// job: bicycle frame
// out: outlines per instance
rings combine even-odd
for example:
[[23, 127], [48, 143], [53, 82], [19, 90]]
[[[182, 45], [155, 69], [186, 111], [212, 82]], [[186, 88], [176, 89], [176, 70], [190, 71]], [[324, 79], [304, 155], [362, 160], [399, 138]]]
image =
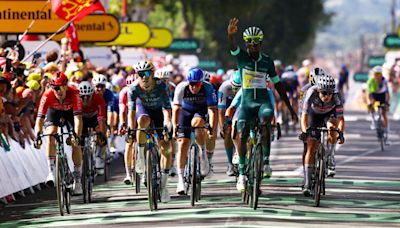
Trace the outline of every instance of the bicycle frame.
[[379, 141], [381, 146], [381, 150], [384, 151], [384, 129], [383, 116], [382, 109], [386, 107], [385, 106], [384, 104], [380, 104], [380, 102], [375, 102], [374, 106], [375, 112], [371, 112], [371, 114], [372, 120], [376, 130], [378, 141]]

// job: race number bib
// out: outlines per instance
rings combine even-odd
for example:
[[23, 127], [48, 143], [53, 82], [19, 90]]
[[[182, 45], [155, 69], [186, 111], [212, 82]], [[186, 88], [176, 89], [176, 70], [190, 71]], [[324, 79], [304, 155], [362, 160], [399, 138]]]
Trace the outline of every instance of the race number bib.
[[247, 89], [254, 88], [267, 88], [266, 80], [267, 76], [266, 73], [260, 72], [252, 71], [245, 69], [244, 68], [242, 73], [243, 77], [243, 88]]

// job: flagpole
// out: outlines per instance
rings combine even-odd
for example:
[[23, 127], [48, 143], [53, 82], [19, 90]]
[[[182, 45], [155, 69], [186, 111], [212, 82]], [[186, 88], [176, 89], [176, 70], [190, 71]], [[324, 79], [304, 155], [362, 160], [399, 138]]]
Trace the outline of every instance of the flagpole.
[[[24, 32], [21, 37], [18, 41], [16, 45], [21, 42], [24, 37], [29, 31], [36, 22], [36, 19], [33, 19], [28, 27]], [[40, 11], [41, 13], [45, 8], [50, 2], [50, 0], [47, 0], [45, 4]]]
[[24, 59], [20, 62], [24, 62], [25, 61], [33, 55], [41, 48], [50, 40], [56, 35], [62, 31], [63, 30], [70, 25], [70, 23], [76, 18], [74, 17], [73, 19], [69, 21], [64, 25], [62, 26], [54, 33], [45, 40], [33, 51], [28, 55], [24, 57]]

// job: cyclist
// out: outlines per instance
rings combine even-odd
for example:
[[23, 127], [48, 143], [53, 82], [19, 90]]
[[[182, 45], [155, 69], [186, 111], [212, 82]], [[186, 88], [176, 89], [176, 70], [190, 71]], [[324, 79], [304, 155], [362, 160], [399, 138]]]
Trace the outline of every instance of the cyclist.
[[293, 108], [296, 113], [298, 112], [298, 106], [299, 88], [299, 84], [296, 72], [295, 73], [294, 68], [291, 64], [285, 68], [285, 72], [281, 75], [281, 81], [285, 88], [287, 92]]
[[[136, 128], [136, 123], [139, 128], [148, 128], [152, 120], [155, 128], [160, 128], [164, 127], [170, 130], [172, 129], [171, 118], [171, 104], [166, 90], [166, 86], [160, 79], [154, 78], [154, 65], [149, 61], [142, 61], [137, 64], [136, 69], [139, 79], [133, 82], [129, 88], [128, 95], [128, 126], [132, 129]], [[157, 130], [159, 141], [161, 156], [161, 202], [167, 202], [171, 199], [166, 186], [171, 165], [171, 155], [168, 150], [168, 142], [163, 137], [163, 130]], [[133, 134], [137, 136], [138, 148], [138, 156], [136, 164], [136, 173], [143, 173], [144, 167], [144, 152], [146, 144], [146, 133], [139, 131], [140, 132], [136, 135], [135, 131]], [[137, 118], [135, 120], [135, 114]]]
[[281, 98], [288, 107], [294, 121], [297, 121], [297, 115], [291, 106], [285, 90], [276, 73], [273, 61], [268, 55], [261, 53], [261, 45], [264, 35], [260, 28], [256, 27], [250, 27], [245, 30], [243, 34], [243, 38], [246, 43], [247, 52], [241, 49], [236, 45], [235, 36], [237, 29], [238, 19], [234, 18], [230, 20], [228, 27], [228, 38], [231, 54], [237, 58], [237, 64], [242, 77], [242, 90], [241, 111], [239, 114], [237, 128], [240, 139], [240, 145], [238, 149], [239, 155], [239, 176], [237, 184], [237, 189], [244, 192], [246, 179], [244, 174], [245, 170], [245, 152], [247, 148], [247, 142], [250, 128], [255, 122], [254, 116], [258, 117], [259, 121], [262, 126], [262, 137], [264, 160], [264, 173], [265, 177], [270, 177], [272, 173], [269, 163], [270, 145], [270, 132], [267, 126], [270, 124], [274, 114], [274, 108], [272, 105], [272, 97], [265, 95], [267, 88], [266, 80], [270, 78]]
[[382, 111], [383, 118], [384, 132], [384, 140], [386, 144], [389, 144], [388, 137], [388, 132], [389, 120], [387, 116], [388, 109], [390, 105], [390, 96], [388, 86], [388, 82], [384, 76], [383, 78], [383, 70], [381, 66], [375, 66], [371, 71], [372, 77], [369, 78], [367, 82], [368, 90], [368, 95], [367, 99], [369, 111], [374, 112], [373, 104], [377, 101], [386, 106]]
[[309, 59], [306, 59], [302, 61], [302, 67], [297, 71], [298, 79], [299, 82], [301, 86], [302, 86], [306, 85], [309, 81], [310, 68], [311, 62]]
[[341, 94], [343, 98], [345, 94], [349, 89], [349, 72], [347, 68], [346, 64], [342, 64], [341, 69], [339, 73], [339, 78], [338, 87], [340, 94]]
[[[200, 127], [205, 125], [207, 113], [209, 113], [209, 122], [214, 130], [216, 127], [216, 121], [217, 116], [216, 111], [216, 107], [217, 101], [213, 86], [209, 83], [204, 81], [204, 72], [199, 68], [193, 68], [189, 70], [186, 81], [179, 84], [176, 89], [173, 104], [173, 122], [175, 135], [178, 139], [178, 160], [177, 164], [178, 178], [178, 182], [176, 192], [179, 194], [184, 194], [185, 187], [184, 182], [184, 170], [187, 160], [187, 155], [190, 143], [191, 126]], [[204, 129], [198, 129], [196, 132], [196, 141], [200, 147], [200, 169], [201, 175], [206, 176], [209, 172], [209, 164], [206, 152], [206, 137]], [[208, 139], [210, 140], [214, 137], [208, 131]]]
[[[176, 85], [172, 82], [170, 80], [171, 71], [165, 68], [163, 69], [156, 70], [155, 75], [155, 77], [160, 78], [166, 85], [168, 94], [171, 102], [171, 107], [172, 105], [173, 99], [176, 87]], [[176, 175], [176, 169], [174, 163], [175, 163], [176, 155], [175, 153], [176, 149], [176, 140], [173, 138], [171, 141], [171, 151], [172, 157], [171, 166], [169, 174], [172, 177]]]
[[[119, 108], [120, 128], [120, 132], [119, 132], [121, 136], [125, 134], [127, 129], [127, 117], [128, 109], [127, 111], [128, 101], [128, 96], [129, 86], [134, 82], [135, 78], [134, 74], [130, 74], [126, 79], [126, 86], [120, 91], [119, 98]], [[131, 183], [130, 169], [131, 159], [134, 157], [132, 156], [133, 150], [132, 143], [126, 143], [125, 146], [125, 152], [124, 157], [126, 176], [123, 181], [125, 184], [130, 185]]]
[[[72, 158], [74, 165], [74, 174], [75, 180], [73, 186], [74, 194], [81, 194], [82, 192], [81, 180], [82, 160], [82, 152], [79, 144], [79, 140], [82, 130], [82, 100], [80, 99], [79, 92], [75, 87], [67, 86], [68, 79], [64, 73], [59, 71], [54, 74], [53, 75], [50, 82], [50, 88], [46, 90], [41, 98], [38, 110], [35, 127], [35, 135], [39, 138], [42, 133], [44, 124], [46, 127], [46, 134], [57, 134], [58, 127], [60, 123], [61, 118], [65, 119], [67, 125], [74, 126], [75, 137], [72, 138], [71, 142], [73, 150]], [[54, 182], [55, 172], [55, 162], [56, 154], [55, 141], [54, 137], [48, 137], [46, 150], [48, 158], [49, 172], [47, 179], [48, 182]], [[36, 148], [40, 148], [36, 141], [35, 143]]]
[[304, 99], [303, 104], [301, 118], [301, 129], [302, 133], [301, 138], [306, 139], [307, 143], [307, 152], [304, 160], [305, 165], [303, 193], [305, 196], [309, 196], [311, 192], [311, 176], [313, 172], [315, 161], [315, 154], [317, 143], [320, 137], [319, 132], [314, 130], [313, 128], [326, 126], [329, 129], [339, 129], [339, 134], [335, 131], [330, 131], [328, 138], [329, 143], [335, 145], [336, 143], [343, 144], [345, 140], [344, 139], [343, 133], [345, 125], [343, 114], [343, 106], [341, 98], [339, 94], [335, 89], [335, 81], [333, 77], [329, 75], [322, 75], [318, 77], [317, 84], [311, 87], [307, 92]]
[[95, 162], [96, 172], [99, 175], [104, 175], [104, 168], [105, 162], [102, 155], [107, 152], [106, 151], [107, 140], [106, 135], [106, 105], [104, 100], [102, 96], [94, 93], [94, 89], [91, 83], [87, 81], [84, 81], [79, 84], [79, 91], [82, 101], [82, 114], [83, 124], [82, 135], [88, 135], [88, 130], [91, 129], [95, 130], [97, 132], [98, 140], [98, 144], [100, 147], [99, 154], [96, 154], [96, 158]]
[[235, 175], [232, 162], [234, 147], [233, 142], [231, 136], [231, 127], [228, 127], [225, 123], [225, 121], [231, 122], [230, 119], [225, 119], [225, 114], [227, 107], [229, 107], [235, 95], [241, 86], [240, 72], [236, 71], [231, 76], [230, 80], [223, 82], [218, 92], [218, 116], [220, 129], [220, 134], [224, 141], [225, 148], [228, 161], [228, 166], [226, 172], [228, 176], [233, 176]]

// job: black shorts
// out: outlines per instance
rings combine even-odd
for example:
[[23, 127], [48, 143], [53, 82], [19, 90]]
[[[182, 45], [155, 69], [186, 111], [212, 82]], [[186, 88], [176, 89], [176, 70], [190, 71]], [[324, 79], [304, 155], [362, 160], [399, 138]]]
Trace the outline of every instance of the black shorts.
[[200, 110], [193, 111], [187, 110], [182, 108], [179, 114], [178, 121], [178, 125], [184, 127], [182, 128], [178, 127], [177, 132], [177, 138], [190, 138], [191, 131], [190, 126], [191, 128], [191, 122], [194, 117], [200, 117], [204, 120], [206, 121], [207, 117], [208, 110], [207, 108]]
[[92, 116], [94, 117], [82, 117], [83, 122], [82, 135], [87, 135], [88, 133], [88, 128], [96, 129], [96, 128], [99, 124], [98, 125], [97, 115]]
[[46, 115], [45, 122], [45, 127], [52, 126], [60, 126], [61, 124], [61, 119], [62, 117], [65, 121], [65, 125], [67, 125], [72, 128], [74, 128], [74, 119], [73, 110], [71, 109], [66, 111], [58, 110], [51, 108], [49, 108]]
[[[326, 127], [326, 125], [327, 121], [331, 118], [335, 118], [337, 117], [335, 109], [332, 110], [327, 113], [321, 114], [319, 114], [315, 112], [310, 108], [312, 110], [308, 112], [308, 123], [309, 128]], [[313, 138], [315, 138], [319, 140], [320, 136], [320, 132], [314, 131], [314, 133], [310, 136]]]
[[378, 101], [382, 104], [386, 104], [386, 94], [384, 93], [373, 93], [371, 94], [372, 98], [376, 101]]
[[[137, 105], [136, 108], [136, 119], [138, 120], [140, 116], [146, 116], [150, 117], [152, 123], [153, 123], [151, 127], [159, 128], [163, 128], [163, 123], [164, 119], [163, 112], [162, 108], [156, 109], [147, 109], [142, 105]], [[157, 130], [157, 134], [159, 139], [161, 139], [163, 136], [163, 130]]]

